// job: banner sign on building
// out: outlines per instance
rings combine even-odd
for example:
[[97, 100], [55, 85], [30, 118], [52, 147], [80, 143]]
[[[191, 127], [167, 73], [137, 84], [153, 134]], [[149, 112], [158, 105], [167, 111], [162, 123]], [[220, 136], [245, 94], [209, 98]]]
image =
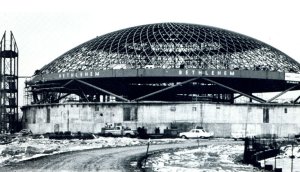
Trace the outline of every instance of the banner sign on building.
[[295, 81], [300, 82], [300, 74], [292, 73], [285, 73], [285, 80], [288, 81]]

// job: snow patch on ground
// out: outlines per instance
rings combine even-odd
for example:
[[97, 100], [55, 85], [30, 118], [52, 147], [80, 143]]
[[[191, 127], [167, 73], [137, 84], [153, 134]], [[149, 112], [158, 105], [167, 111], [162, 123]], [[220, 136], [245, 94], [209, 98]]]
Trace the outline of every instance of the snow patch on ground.
[[[280, 152], [281, 152], [276, 158], [276, 168], [282, 168], [282, 171], [285, 172], [290, 172], [292, 167], [292, 161], [293, 161], [293, 171], [295, 171], [299, 172], [300, 170], [300, 145], [294, 145], [292, 149], [292, 145], [287, 145], [282, 147], [281, 146]], [[260, 162], [263, 168], [266, 165], [273, 165], [274, 168], [275, 166], [275, 158], [268, 158], [270, 159], [262, 160]], [[295, 157], [293, 160], [290, 157], [293, 155]]]
[[[4, 145], [0, 145], [0, 166], [8, 164], [26, 160], [38, 157], [61, 153], [66, 152], [90, 149], [116, 147], [131, 146], [146, 145], [148, 142], [148, 140], [144, 140], [133, 138], [120, 138], [104, 137], [100, 137], [95, 139], [87, 140], [71, 139], [73, 140], [54, 140], [45, 138], [37, 139], [33, 139], [29, 137], [23, 137], [15, 140], [11, 143]], [[176, 143], [183, 142], [183, 139], [158, 139], [156, 140], [151, 140], [151, 144], [163, 144]]]
[[294, 145], [292, 148], [292, 145], [288, 145], [286, 146], [281, 148], [280, 151], [282, 152], [279, 157], [280, 158], [286, 158], [292, 156], [290, 155], [294, 155], [296, 158], [300, 158], [300, 145]]
[[239, 163], [235, 162], [243, 153], [244, 149], [244, 145], [236, 145], [224, 144], [220, 145], [212, 143], [212, 144], [205, 146], [201, 146], [197, 148], [188, 148], [165, 152], [157, 154], [150, 156], [147, 160], [146, 168], [150, 169], [154, 171], [162, 171], [164, 172], [175, 171], [226, 171], [230, 172], [235, 171], [241, 172], [245, 171], [259, 171], [252, 166]]

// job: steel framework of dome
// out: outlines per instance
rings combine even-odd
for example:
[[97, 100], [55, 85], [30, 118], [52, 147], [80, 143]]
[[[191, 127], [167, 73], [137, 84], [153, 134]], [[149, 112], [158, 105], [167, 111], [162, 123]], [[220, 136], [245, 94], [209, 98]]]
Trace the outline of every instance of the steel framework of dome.
[[266, 101], [252, 95], [258, 92], [286, 91], [298, 88], [299, 82], [300, 64], [285, 54], [271, 46], [247, 36], [226, 30], [207, 26], [190, 24], [174, 23], [159, 23], [128, 28], [97, 37], [74, 48], [59, 57], [36, 72], [31, 81], [27, 83], [29, 90], [32, 94], [34, 104], [45, 103], [56, 103], [72, 94], [78, 95], [81, 99], [77, 101], [95, 102], [99, 101], [99, 96], [109, 95], [121, 101], [157, 100], [164, 101], [180, 101], [207, 100], [221, 102], [233, 102], [235, 93], [245, 96], [260, 102]]
[[268, 45], [259, 41], [240, 34], [221, 29], [206, 26], [198, 25], [174, 23], [162, 23], [139, 26], [116, 31], [96, 38], [82, 44], [67, 52], [50, 63], [41, 69], [42, 74], [74, 71], [83, 70], [103, 70], [121, 68], [131, 69], [144, 68], [186, 68], [209, 69], [250, 70], [263, 70], [285, 72], [299, 72], [300, 68], [298, 63], [283, 53]]

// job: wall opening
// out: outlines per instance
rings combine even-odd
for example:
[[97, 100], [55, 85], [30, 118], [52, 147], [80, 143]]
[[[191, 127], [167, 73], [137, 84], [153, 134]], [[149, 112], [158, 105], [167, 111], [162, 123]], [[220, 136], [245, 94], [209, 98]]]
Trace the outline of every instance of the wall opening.
[[33, 124], [37, 123], [36, 122], [36, 110], [34, 110], [33, 113]]
[[137, 121], [137, 108], [135, 107], [124, 107], [123, 110], [123, 120], [126, 121]]
[[47, 121], [45, 122], [50, 123], [50, 108], [47, 108]]
[[54, 127], [54, 132], [59, 132], [59, 124], [55, 124]]
[[263, 123], [269, 123], [269, 109], [267, 108], [263, 108]]

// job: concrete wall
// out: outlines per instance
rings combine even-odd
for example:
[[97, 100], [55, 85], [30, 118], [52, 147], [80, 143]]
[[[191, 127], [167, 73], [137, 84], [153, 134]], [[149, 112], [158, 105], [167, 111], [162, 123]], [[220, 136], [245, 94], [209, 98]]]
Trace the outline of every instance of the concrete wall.
[[[153, 133], [155, 128], [159, 126], [161, 134], [164, 128], [171, 128], [171, 125], [179, 127], [180, 130], [187, 130], [197, 125], [202, 126], [207, 129], [214, 132], [216, 137], [228, 137], [233, 132], [240, 131], [246, 129], [248, 132], [256, 134], [276, 134], [280, 136], [287, 136], [290, 134], [295, 134], [300, 132], [300, 106], [295, 105], [273, 104], [237, 104], [233, 105], [225, 104], [195, 103], [196, 102], [184, 103], [170, 103], [153, 102], [149, 103], [117, 103], [79, 104], [75, 103], [71, 104], [41, 105], [23, 107], [24, 118], [25, 126], [33, 131], [33, 133], [41, 133], [59, 131], [67, 131], [78, 132], [76, 131], [98, 133], [106, 125], [120, 124], [135, 129], [143, 126], [147, 129], [148, 133]], [[269, 117], [267, 122], [266, 115], [264, 120], [264, 111], [269, 111]], [[47, 119], [47, 112], [48, 114], [48, 122]]]

